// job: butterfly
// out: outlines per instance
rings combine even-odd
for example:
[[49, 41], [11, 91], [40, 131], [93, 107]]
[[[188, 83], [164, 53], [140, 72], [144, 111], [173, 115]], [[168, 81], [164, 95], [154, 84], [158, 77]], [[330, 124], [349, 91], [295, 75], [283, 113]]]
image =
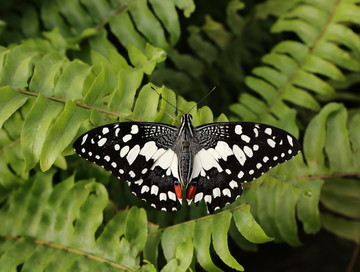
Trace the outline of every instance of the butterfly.
[[109, 124], [95, 128], [82, 135], [74, 142], [73, 147], [76, 153], [82, 157], [101, 166], [118, 178], [127, 182], [133, 194], [147, 202], [155, 209], [169, 212], [178, 210], [182, 207], [183, 193], [189, 205], [193, 202], [197, 204], [204, 199], [210, 213], [222, 208], [236, 200], [241, 194], [243, 190], [242, 183], [249, 182], [259, 177], [273, 167], [290, 159], [300, 152], [301, 147], [296, 138], [285, 131], [275, 127], [259, 123], [243, 122], [230, 122], [212, 123], [194, 127], [192, 123], [192, 116], [184, 113], [181, 117], [181, 125], [177, 127], [161, 123], [143, 122], [126, 122]]

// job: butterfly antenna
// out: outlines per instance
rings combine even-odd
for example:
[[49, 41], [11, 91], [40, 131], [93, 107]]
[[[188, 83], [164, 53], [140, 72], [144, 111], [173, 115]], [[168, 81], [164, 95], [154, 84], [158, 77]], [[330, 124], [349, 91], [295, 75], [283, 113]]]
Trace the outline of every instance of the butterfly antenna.
[[202, 103], [208, 96], [210, 96], [211, 93], [215, 91], [215, 90], [218, 86], [220, 84], [216, 84], [207, 95], [203, 97], [200, 101], [191, 108], [190, 109], [188, 112], [189, 113], [198, 105]]
[[[155, 88], [151, 86], [152, 89], [158, 94], [161, 99], [162, 99], [178, 111], [179, 111], [183, 114], [186, 114], [181, 110], [179, 109], [168, 100], [161, 95]], [[175, 120], [176, 119], [167, 113], [171, 118]]]
[[165, 114], [169, 116], [172, 120], [174, 120], [176, 125], [179, 125], [178, 120], [166, 111], [164, 111]]

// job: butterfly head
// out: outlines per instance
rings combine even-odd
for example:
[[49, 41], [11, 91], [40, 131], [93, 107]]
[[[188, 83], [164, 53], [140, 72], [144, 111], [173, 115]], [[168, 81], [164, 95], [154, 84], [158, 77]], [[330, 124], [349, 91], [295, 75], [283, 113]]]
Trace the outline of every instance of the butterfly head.
[[191, 123], [193, 118], [191, 114], [183, 114], [181, 117], [181, 123]]

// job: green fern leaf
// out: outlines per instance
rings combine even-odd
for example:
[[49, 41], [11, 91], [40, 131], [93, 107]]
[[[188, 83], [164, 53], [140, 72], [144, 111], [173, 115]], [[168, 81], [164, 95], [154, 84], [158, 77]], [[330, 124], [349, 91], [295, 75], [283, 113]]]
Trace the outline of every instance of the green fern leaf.
[[[108, 203], [107, 192], [103, 186], [91, 180], [85, 180], [74, 183], [73, 176], [52, 187], [51, 182], [53, 171], [49, 173], [39, 174], [32, 180], [12, 192], [10, 196], [0, 210], [1, 221], [6, 222], [0, 226], [0, 233], [2, 240], [0, 263], [1, 267], [11, 271], [19, 265], [29, 266], [42, 256], [41, 261], [43, 268], [59, 267], [65, 271], [77, 268], [89, 271], [136, 271], [140, 266], [139, 252], [143, 250], [147, 235], [146, 226], [147, 222], [144, 210], [133, 209], [113, 217], [101, 231], [95, 235], [103, 221], [103, 211]], [[61, 256], [61, 258], [53, 258], [53, 256]]]
[[[247, 106], [248, 98], [244, 95], [240, 96], [240, 103], [242, 107], [233, 104], [232, 109], [234, 113], [247, 120], [270, 120], [267, 115], [274, 114], [279, 120], [285, 117], [289, 108], [283, 103], [287, 101], [299, 106], [317, 111], [321, 108], [314, 94], [324, 96], [332, 94], [335, 90], [327, 81], [345, 81], [345, 76], [340, 69], [347, 69], [351, 71], [360, 71], [360, 66], [358, 50], [360, 44], [360, 40], [344, 22], [348, 22], [355, 25], [359, 24], [354, 13], [348, 13], [349, 17], [345, 18], [344, 9], [357, 10], [356, 4], [341, 0], [337, 6], [330, 2], [319, 2], [315, 5], [309, 4], [306, 1], [284, 12], [273, 26], [271, 31], [278, 32], [291, 31], [298, 35], [301, 41], [283, 41], [274, 47], [271, 53], [264, 56], [263, 61], [267, 66], [260, 67], [253, 70], [254, 75], [247, 78], [246, 83], [266, 104], [259, 104], [262, 108], [256, 109]], [[349, 51], [343, 50], [340, 45], [349, 48]]]

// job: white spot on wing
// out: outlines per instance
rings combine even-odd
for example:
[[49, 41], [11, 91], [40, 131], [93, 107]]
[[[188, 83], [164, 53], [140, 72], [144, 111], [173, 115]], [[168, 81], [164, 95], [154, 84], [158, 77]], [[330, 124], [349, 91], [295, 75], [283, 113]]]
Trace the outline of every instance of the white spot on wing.
[[120, 145], [118, 144], [116, 144], [115, 143], [114, 148], [116, 151], [120, 150]]
[[143, 179], [140, 179], [134, 182], [134, 183], [140, 186], [143, 182]]
[[231, 149], [227, 143], [223, 141], [219, 141], [216, 146], [215, 148], [216, 152], [220, 155], [222, 159], [226, 161], [228, 156], [233, 155], [233, 153]]
[[102, 134], [104, 134], [104, 135], [108, 133], [109, 131], [110, 130], [106, 127], [105, 126], [102, 130]]
[[133, 162], [134, 162], [138, 155], [140, 151], [140, 147], [139, 145], [135, 145], [128, 153], [126, 157], [127, 160], [130, 166]]
[[221, 193], [220, 188], [216, 187], [218, 188], [214, 188], [212, 191], [213, 196], [214, 198], [222, 196], [221, 195]]
[[242, 126], [240, 125], [236, 125], [235, 128], [235, 133], [239, 135], [242, 134]]
[[152, 185], [151, 190], [151, 194], [157, 195], [159, 190], [159, 187], [156, 185]]
[[241, 134], [241, 139], [247, 143], [251, 142], [250, 141], [250, 137], [244, 134], [242, 136]]
[[88, 137], [88, 134], [85, 134], [82, 138], [81, 146], [82, 145], [86, 142], [86, 141]]
[[242, 171], [240, 171], [238, 175], [239, 180], [240, 179], [244, 176], [244, 172]]
[[178, 158], [176, 154], [174, 154], [173, 158], [170, 165], [170, 169], [172, 173], [172, 174], [175, 178], [179, 179], [178, 170]]
[[152, 167], [153, 170], [156, 166], [160, 166], [164, 170], [169, 168], [173, 160], [173, 158], [175, 155], [174, 151], [173, 151], [170, 149], [168, 149], [157, 159]]
[[129, 146], [125, 146], [121, 149], [120, 153], [120, 157], [124, 157], [129, 151], [130, 147], [129, 149]]
[[210, 195], [205, 195], [204, 199], [206, 203], [211, 203], [212, 199], [212, 196]]
[[168, 191], [168, 195], [169, 199], [170, 199], [174, 201], [176, 200], [176, 196], [175, 193], [174, 193], [170, 191]]
[[245, 153], [241, 149], [238, 145], [234, 145], [233, 147], [233, 151], [236, 158], [242, 166], [244, 166], [246, 159]]
[[159, 197], [160, 201], [166, 201], [167, 200], [167, 196], [166, 193], [160, 193]]
[[270, 146], [273, 148], [275, 147], [276, 143], [275, 141], [271, 139], [267, 139], [267, 142], [269, 145]]
[[131, 130], [131, 132], [129, 133], [133, 134], [137, 134], [139, 132], [138, 125], [132, 125]]
[[109, 163], [110, 159], [110, 158], [107, 154], [104, 158], [104, 160], [108, 161]]
[[266, 128], [264, 132], [269, 135], [273, 134], [272, 133], [272, 129], [270, 128]]
[[213, 148], [210, 148], [206, 150], [207, 152], [217, 160], [221, 158], [220, 154]]
[[162, 148], [158, 149], [157, 150], [152, 156], [152, 159], [156, 161], [156, 160], [166, 152], [166, 150]]
[[116, 128], [115, 133], [115, 135], [117, 138], [120, 131], [120, 128]]
[[150, 141], [146, 143], [145, 144], [141, 149], [140, 153], [138, 154], [145, 156], [146, 161], [148, 161], [154, 154], [158, 149], [154, 141]]
[[124, 142], [125, 143], [132, 139], [132, 135], [130, 134], [128, 134], [126, 135], [122, 138], [123, 143]]
[[230, 188], [233, 189], [238, 187], [238, 185], [236, 181], [232, 180], [229, 184]]
[[251, 158], [253, 156], [253, 152], [251, 148], [247, 146], [244, 146], [244, 151], [247, 156]]
[[204, 149], [202, 149], [194, 156], [199, 158], [201, 165], [204, 170], [210, 170], [211, 168], [215, 168], [220, 172], [224, 171], [223, 170], [217, 161], [211, 156], [209, 156], [208, 152]]
[[149, 191], [151, 189], [146, 185], [144, 185], [141, 189], [141, 194], [143, 194]]
[[108, 138], [101, 138], [98, 142], [98, 146], [100, 147], [104, 145], [106, 143], [107, 139]]
[[287, 135], [287, 138], [290, 145], [293, 146], [293, 140], [291, 136]]
[[222, 190], [223, 195], [226, 196], [231, 197], [231, 193], [229, 189], [227, 188], [226, 188]]
[[194, 202], [196, 203], [202, 200], [203, 197], [203, 193], [201, 192], [199, 193], [197, 193], [194, 198]]

